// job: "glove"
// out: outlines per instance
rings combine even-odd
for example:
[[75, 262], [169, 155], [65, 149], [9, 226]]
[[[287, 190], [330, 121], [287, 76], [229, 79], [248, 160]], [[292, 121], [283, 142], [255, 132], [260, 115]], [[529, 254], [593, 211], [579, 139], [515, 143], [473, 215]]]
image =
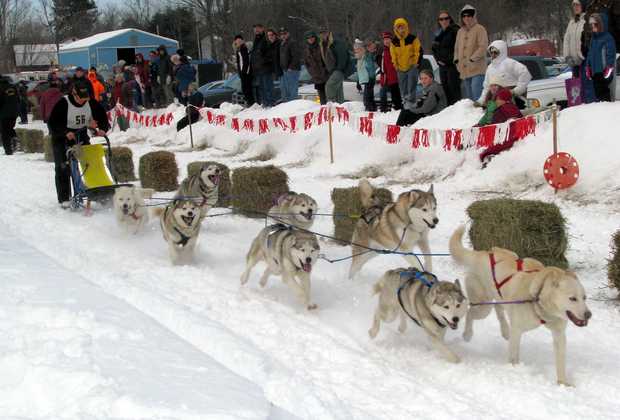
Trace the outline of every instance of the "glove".
[[592, 70], [590, 66], [587, 66], [586, 69], [586, 75], [587, 79], [591, 80], [592, 78]]
[[160, 76], [157, 76], [156, 81], [157, 79], [157, 84], [161, 84], [161, 80]]
[[172, 80], [170, 75], [166, 76], [166, 84], [170, 84], [171, 83], [171, 79]]
[[614, 68], [613, 66], [607, 66], [604, 71], [603, 74], [605, 79], [609, 79], [613, 78]]

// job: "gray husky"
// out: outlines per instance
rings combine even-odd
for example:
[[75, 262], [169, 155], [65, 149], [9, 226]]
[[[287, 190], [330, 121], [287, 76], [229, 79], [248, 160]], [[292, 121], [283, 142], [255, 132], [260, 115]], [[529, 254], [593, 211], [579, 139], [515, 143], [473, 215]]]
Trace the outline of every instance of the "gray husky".
[[181, 199], [192, 198], [201, 206], [201, 218], [205, 217], [208, 210], [216, 205], [218, 199], [219, 185], [221, 178], [221, 172], [220, 168], [216, 163], [202, 166], [199, 173], [185, 178], [182, 182], [176, 197]]
[[254, 240], [246, 258], [246, 268], [241, 277], [241, 284], [246, 284], [252, 269], [258, 262], [263, 261], [267, 266], [260, 280], [261, 287], [265, 286], [270, 275], [280, 275], [284, 283], [291, 288], [302, 303], [309, 310], [315, 309], [317, 305], [311, 302], [311, 271], [319, 256], [320, 246], [315, 235], [279, 224], [265, 227]]
[[303, 229], [311, 229], [318, 206], [316, 201], [311, 197], [305, 194], [299, 194], [294, 192], [290, 192], [283, 195], [278, 199], [277, 204], [270, 209], [268, 214], [274, 218], [277, 222], [281, 222], [285, 224], [299, 227]]

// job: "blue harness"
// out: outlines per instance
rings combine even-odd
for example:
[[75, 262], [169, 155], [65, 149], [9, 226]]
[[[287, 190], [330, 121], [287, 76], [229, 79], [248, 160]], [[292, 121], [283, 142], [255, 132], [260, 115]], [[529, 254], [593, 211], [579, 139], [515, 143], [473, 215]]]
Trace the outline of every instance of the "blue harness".
[[[397, 291], [397, 298], [402, 309], [412, 321], [414, 321], [418, 326], [422, 326], [420, 322], [407, 311], [402, 300], [401, 294], [402, 290], [417, 281], [421, 282], [422, 284], [430, 289], [438, 280], [436, 276], [430, 272], [417, 270], [416, 268], [408, 270], [404, 270], [400, 272], [400, 277], [405, 280], [400, 286]], [[438, 325], [443, 328], [446, 327], [435, 319]], [[425, 276], [430, 276], [432, 280], [430, 280]]]

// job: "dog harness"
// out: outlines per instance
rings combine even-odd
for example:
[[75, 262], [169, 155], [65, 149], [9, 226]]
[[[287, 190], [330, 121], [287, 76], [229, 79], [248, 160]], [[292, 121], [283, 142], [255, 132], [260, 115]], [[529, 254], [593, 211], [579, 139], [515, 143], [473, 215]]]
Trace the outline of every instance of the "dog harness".
[[[497, 281], [496, 271], [495, 269], [497, 262], [493, 253], [490, 253], [489, 256], [490, 263], [493, 281], [496, 289], [500, 297], [503, 298], [503, 296], [501, 292], [501, 288], [511, 280], [516, 273], [510, 275], [504, 279], [500, 282]], [[528, 273], [537, 272], [540, 270], [523, 270], [523, 266], [524, 262], [521, 258], [516, 260], [517, 268], [517, 272], [523, 272]]]
[[187, 236], [182, 233], [178, 228], [174, 227], [174, 229], [179, 235], [180, 236], [180, 240], [177, 242], [175, 242], [175, 244], [181, 247], [185, 247], [191, 238], [190, 236]]
[[[422, 327], [421, 322], [411, 315], [404, 305], [401, 295], [401, 293], [404, 288], [409, 286], [416, 281], [420, 281], [423, 285], [429, 289], [434, 285], [438, 278], [434, 274], [425, 271], [423, 272], [416, 269], [404, 270], [400, 272], [400, 278], [407, 278], [400, 286], [397, 291], [397, 298], [402, 309], [411, 320], [420, 327]], [[430, 314], [440, 328], [446, 328], [432, 313]], [[432, 276], [432, 280], [427, 280], [426, 275]]]
[[[271, 245], [271, 238], [273, 234], [287, 230], [292, 230], [292, 226], [288, 226], [284, 224], [280, 223], [277, 223], [272, 225], [268, 226], [269, 231], [266, 238], [267, 249], [269, 249]], [[279, 261], [275, 258], [274, 257], [274, 262], [278, 265], [279, 265]]]

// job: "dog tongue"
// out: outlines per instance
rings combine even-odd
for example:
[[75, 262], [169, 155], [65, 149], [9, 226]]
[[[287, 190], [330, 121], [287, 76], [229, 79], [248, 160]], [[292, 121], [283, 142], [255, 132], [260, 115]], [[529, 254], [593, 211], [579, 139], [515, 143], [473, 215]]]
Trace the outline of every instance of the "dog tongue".
[[220, 180], [220, 175], [212, 175], [212, 182], [215, 184], [219, 184]]
[[306, 272], [311, 272], [312, 266], [311, 264], [307, 263], [303, 264], [302, 265], [302, 269]]

